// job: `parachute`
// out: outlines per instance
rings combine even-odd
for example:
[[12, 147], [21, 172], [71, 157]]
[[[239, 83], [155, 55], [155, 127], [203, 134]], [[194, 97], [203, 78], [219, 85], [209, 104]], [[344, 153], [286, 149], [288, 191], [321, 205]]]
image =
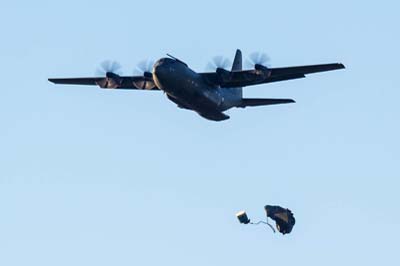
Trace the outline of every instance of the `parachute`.
[[267, 221], [251, 222], [247, 215], [245, 211], [238, 212], [236, 215], [240, 223], [245, 224], [250, 224], [254, 225], [265, 224], [269, 226], [275, 234], [275, 230], [272, 225], [268, 222], [268, 217], [275, 221], [277, 230], [284, 235], [291, 233], [292, 229], [295, 224], [295, 219], [291, 210], [278, 206], [266, 205], [264, 208], [266, 212]]
[[264, 207], [267, 216], [276, 222], [276, 227], [279, 232], [285, 235], [291, 232], [295, 223], [295, 219], [291, 210], [283, 208], [279, 206], [275, 206], [267, 205]]

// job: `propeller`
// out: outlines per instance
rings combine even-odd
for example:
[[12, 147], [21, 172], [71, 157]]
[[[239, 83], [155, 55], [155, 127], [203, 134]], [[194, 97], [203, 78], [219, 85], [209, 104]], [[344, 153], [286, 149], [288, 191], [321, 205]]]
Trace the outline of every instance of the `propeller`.
[[213, 57], [212, 61], [207, 64], [207, 69], [214, 71], [217, 69], [224, 69], [229, 68], [232, 64], [230, 60], [221, 56], [217, 56]]
[[135, 76], [142, 76], [146, 77], [143, 79], [135, 80], [133, 81], [133, 85], [138, 89], [149, 90], [155, 87], [154, 80], [153, 82], [152, 75], [152, 69], [154, 65], [155, 62], [152, 60], [144, 60], [140, 62], [139, 62], [135, 68], [133, 72]]
[[152, 70], [154, 63], [154, 61], [152, 60], [144, 60], [140, 62], [139, 62], [135, 69], [134, 70], [134, 74], [136, 75], [143, 76], [141, 75], [148, 76], [152, 77]]
[[270, 59], [268, 55], [264, 53], [257, 52], [253, 52], [255, 53], [250, 54], [249, 58], [246, 61], [248, 66], [252, 68], [254, 68], [257, 66], [269, 66], [269, 63]]
[[110, 89], [112, 88], [116, 88], [121, 85], [122, 80], [120, 76], [121, 74], [121, 66], [118, 62], [109, 60], [103, 61], [96, 70], [96, 75], [99, 76], [104, 77], [97, 80], [96, 83], [102, 88], [106, 88]]
[[120, 71], [122, 67], [118, 62], [109, 60], [106, 60], [105, 62], [104, 60], [96, 70], [96, 75], [103, 76], [107, 76], [108, 73], [112, 73], [117, 75], [121, 74]]

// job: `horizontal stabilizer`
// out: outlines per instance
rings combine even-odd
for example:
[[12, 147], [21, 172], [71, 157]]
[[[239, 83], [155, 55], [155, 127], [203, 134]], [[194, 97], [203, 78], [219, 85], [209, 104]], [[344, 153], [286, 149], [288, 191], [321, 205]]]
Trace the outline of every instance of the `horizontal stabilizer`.
[[199, 113], [199, 115], [209, 120], [216, 121], [221, 121], [226, 120], [230, 118], [229, 116], [221, 112], [209, 112], [205, 113]]
[[291, 99], [242, 99], [242, 101], [240, 105], [237, 107], [246, 108], [244, 107], [256, 106], [260, 106], [273, 105], [280, 104], [295, 103], [295, 101]]

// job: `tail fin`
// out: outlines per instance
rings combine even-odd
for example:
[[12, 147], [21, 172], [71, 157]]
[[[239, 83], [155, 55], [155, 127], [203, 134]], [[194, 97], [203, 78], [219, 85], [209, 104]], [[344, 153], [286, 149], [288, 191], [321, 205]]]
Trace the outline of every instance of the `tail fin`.
[[[236, 52], [231, 71], [242, 71], [243, 67], [242, 58], [242, 53], [240, 49], [237, 49]], [[243, 94], [242, 91], [242, 87], [237, 87], [239, 88], [234, 88], [236, 96], [241, 99]]]
[[238, 49], [237, 49], [234, 60], [232, 67], [232, 71], [241, 71], [242, 69], [242, 54], [240, 50]]

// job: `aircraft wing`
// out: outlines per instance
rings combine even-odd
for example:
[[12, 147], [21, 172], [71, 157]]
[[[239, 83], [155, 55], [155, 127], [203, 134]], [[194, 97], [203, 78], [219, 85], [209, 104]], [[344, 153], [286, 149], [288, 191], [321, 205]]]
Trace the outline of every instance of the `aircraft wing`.
[[117, 89], [140, 90], [159, 90], [151, 77], [141, 76], [119, 76], [112, 73], [108, 73], [107, 77], [99, 77], [77, 78], [53, 78], [47, 79], [51, 82], [56, 84], [75, 85], [96, 85], [101, 88], [108, 89]]
[[215, 72], [207, 73], [200, 73], [207, 82], [213, 85], [224, 87], [243, 87], [253, 85], [297, 79], [306, 77], [306, 75], [321, 72], [336, 70], [345, 68], [344, 64], [337, 63], [332, 64], [326, 64], [302, 66], [277, 68], [269, 68], [262, 66], [254, 70], [234, 71], [228, 71], [223, 69], [219, 69]]

